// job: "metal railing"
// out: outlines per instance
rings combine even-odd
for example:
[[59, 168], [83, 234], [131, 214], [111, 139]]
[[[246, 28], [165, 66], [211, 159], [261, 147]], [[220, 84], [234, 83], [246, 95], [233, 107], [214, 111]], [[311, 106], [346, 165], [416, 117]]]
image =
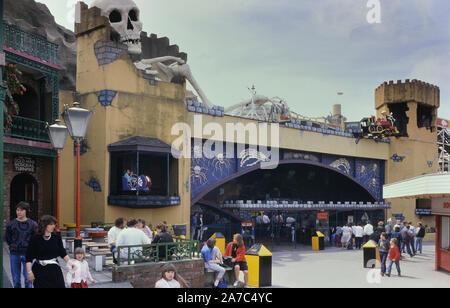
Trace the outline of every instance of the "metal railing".
[[174, 239], [174, 242], [170, 243], [158, 243], [147, 245], [124, 246], [118, 247], [117, 254], [117, 265], [120, 266], [125, 264], [130, 265], [138, 263], [159, 262], [165, 261], [182, 260], [198, 258], [200, 257], [200, 242], [196, 241], [179, 239]]
[[31, 140], [43, 142], [51, 142], [47, 132], [46, 127], [46, 122], [28, 118], [21, 117], [16, 115], [13, 120], [12, 126], [10, 128], [5, 134], [7, 136], [18, 138]]
[[18, 51], [24, 52], [39, 58], [48, 62], [56, 64], [57, 58], [58, 49], [58, 45], [47, 40], [43, 37], [35, 34], [26, 32], [19, 28], [15, 26], [5, 23], [3, 23], [3, 31], [4, 43], [6, 46]]

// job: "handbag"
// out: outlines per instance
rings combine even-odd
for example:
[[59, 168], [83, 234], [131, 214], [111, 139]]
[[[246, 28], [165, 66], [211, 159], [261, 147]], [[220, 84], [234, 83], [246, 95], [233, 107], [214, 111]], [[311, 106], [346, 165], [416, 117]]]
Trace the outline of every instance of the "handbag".
[[232, 260], [232, 257], [223, 257], [223, 264], [227, 267], [233, 267], [233, 264], [231, 260]]

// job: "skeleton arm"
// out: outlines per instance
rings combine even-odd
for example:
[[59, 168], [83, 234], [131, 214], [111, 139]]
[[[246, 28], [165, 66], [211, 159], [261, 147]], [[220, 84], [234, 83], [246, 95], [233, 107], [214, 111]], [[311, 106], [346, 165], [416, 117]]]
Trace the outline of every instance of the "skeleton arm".
[[[166, 76], [169, 82], [175, 76], [180, 76], [186, 78], [193, 87], [200, 97], [202, 101], [208, 108], [212, 108], [213, 106], [208, 99], [193, 76], [189, 65], [185, 64], [184, 60], [180, 58], [171, 56], [166, 56], [162, 57], [148, 59], [144, 59], [140, 61], [135, 63], [136, 67], [141, 70], [145, 70], [147, 74], [151, 74], [156, 75], [160, 73]], [[176, 61], [168, 66], [163, 63], [167, 61]], [[157, 67], [158, 71], [154, 70], [150, 70], [153, 64]]]

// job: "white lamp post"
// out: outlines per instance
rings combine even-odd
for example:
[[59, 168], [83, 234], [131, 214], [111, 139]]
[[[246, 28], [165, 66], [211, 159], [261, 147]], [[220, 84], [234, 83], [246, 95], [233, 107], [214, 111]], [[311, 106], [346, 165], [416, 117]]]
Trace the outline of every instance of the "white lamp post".
[[82, 247], [82, 239], [80, 235], [80, 145], [82, 141], [85, 137], [92, 114], [92, 111], [81, 108], [79, 102], [74, 102], [74, 107], [70, 108], [65, 104], [65, 109], [62, 115], [66, 124], [68, 128], [69, 133], [72, 138], [76, 143], [77, 147], [77, 179], [76, 186], [77, 184], [76, 203], [76, 237], [74, 243], [75, 247]]
[[57, 173], [56, 196], [56, 210], [57, 228], [57, 232], [60, 232], [60, 197], [59, 193], [60, 171], [60, 155], [65, 145], [68, 135], [68, 131], [66, 126], [61, 125], [61, 122], [58, 118], [53, 125], [49, 126], [47, 122], [46, 128], [52, 145], [55, 150], [57, 150]]

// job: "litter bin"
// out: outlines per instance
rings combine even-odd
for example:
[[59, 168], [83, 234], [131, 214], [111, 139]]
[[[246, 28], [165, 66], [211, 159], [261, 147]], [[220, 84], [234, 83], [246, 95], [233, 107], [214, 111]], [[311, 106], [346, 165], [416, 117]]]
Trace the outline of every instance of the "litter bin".
[[264, 245], [260, 244], [254, 244], [246, 253], [246, 258], [248, 266], [249, 272], [249, 278], [248, 285], [254, 287], [268, 287], [272, 286], [272, 254]]
[[173, 225], [173, 229], [175, 237], [176, 236], [186, 236], [187, 234], [187, 229], [186, 225]]
[[218, 232], [216, 232], [210, 237], [216, 239], [216, 245], [219, 249], [222, 255], [224, 255], [225, 251], [225, 237], [222, 233]]
[[324, 250], [325, 248], [325, 243], [324, 238], [325, 238], [324, 234], [317, 230], [316, 235], [312, 236], [312, 250], [315, 251]]
[[378, 267], [381, 263], [381, 260], [378, 249], [377, 245], [373, 240], [369, 240], [363, 247], [363, 264], [364, 268], [375, 268], [378, 264]]

